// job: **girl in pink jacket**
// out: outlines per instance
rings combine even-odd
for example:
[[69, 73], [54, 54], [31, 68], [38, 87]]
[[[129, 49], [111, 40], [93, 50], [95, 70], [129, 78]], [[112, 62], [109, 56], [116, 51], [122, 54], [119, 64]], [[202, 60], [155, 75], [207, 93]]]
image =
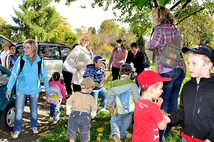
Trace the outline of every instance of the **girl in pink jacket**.
[[[58, 72], [54, 72], [52, 75], [51, 79], [49, 81], [49, 87], [52, 88], [50, 87], [54, 85], [58, 86], [58, 87], [60, 90], [61, 94], [64, 100], [65, 98], [65, 88], [62, 81], [59, 80], [61, 80], [60, 78], [60, 74]], [[62, 99], [61, 97], [60, 101], [61, 102], [55, 105], [54, 104], [50, 104], [50, 112], [49, 117], [50, 115], [50, 120], [54, 120], [54, 124], [56, 124], [59, 119], [59, 114], [60, 106]]]

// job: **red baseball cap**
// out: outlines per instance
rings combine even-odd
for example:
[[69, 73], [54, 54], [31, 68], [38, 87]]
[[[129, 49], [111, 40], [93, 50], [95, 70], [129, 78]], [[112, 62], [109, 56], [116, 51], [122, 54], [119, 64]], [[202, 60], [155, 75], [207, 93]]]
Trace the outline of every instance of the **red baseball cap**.
[[153, 71], [149, 70], [145, 71], [143, 71], [143, 72], [139, 74], [137, 78], [139, 86], [142, 88], [146, 88], [160, 81], [164, 82], [169, 81], [172, 79], [170, 78], [164, 78], [162, 77], [157, 73]]

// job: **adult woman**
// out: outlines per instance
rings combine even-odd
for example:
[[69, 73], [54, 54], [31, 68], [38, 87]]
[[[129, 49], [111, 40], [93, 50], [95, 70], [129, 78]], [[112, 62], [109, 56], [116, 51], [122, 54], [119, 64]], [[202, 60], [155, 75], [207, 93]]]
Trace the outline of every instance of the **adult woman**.
[[[37, 123], [38, 116], [37, 107], [39, 94], [41, 91], [41, 87], [39, 75], [39, 67], [41, 76], [43, 79], [46, 92], [47, 96], [49, 94], [49, 90], [48, 79], [44, 62], [36, 53], [38, 48], [37, 43], [35, 40], [29, 39], [24, 42], [24, 48], [25, 52], [24, 56], [19, 57], [15, 63], [9, 81], [7, 85], [7, 89], [6, 98], [9, 99], [11, 95], [11, 91], [15, 83], [16, 83], [16, 101], [15, 106], [16, 108], [15, 113], [14, 130], [15, 134], [14, 132], [13, 138], [17, 138], [20, 132], [21, 132], [22, 122], [22, 117], [24, 109], [24, 105], [26, 96], [28, 96], [29, 100], [30, 107], [30, 111], [31, 129], [32, 129], [34, 134], [38, 133], [38, 121]], [[23, 61], [24, 59], [24, 65], [20, 73], [20, 63], [21, 57]], [[41, 60], [40, 69], [38, 62], [40, 62]]]
[[116, 80], [118, 78], [119, 74], [120, 66], [125, 63], [125, 62], [127, 55], [127, 48], [126, 50], [123, 44], [123, 41], [120, 39], [116, 41], [116, 46], [114, 50], [113, 49], [109, 62], [108, 69], [110, 72], [110, 67], [112, 63], [112, 72], [113, 80]]
[[79, 91], [81, 91], [81, 85], [80, 85], [83, 79], [83, 75], [85, 71], [87, 63], [88, 64], [92, 64], [93, 62], [94, 55], [90, 47], [87, 46], [88, 42], [89, 44], [89, 40], [88, 36], [84, 35], [83, 34], [80, 38], [80, 45], [75, 46], [75, 47], [72, 51], [67, 57], [66, 60], [67, 60], [69, 65], [73, 68], [74, 68], [73, 76], [72, 78], [73, 88], [74, 92]]
[[[152, 20], [152, 27], [154, 31], [154, 35], [151, 41], [145, 44], [146, 49], [151, 50], [157, 50], [161, 55], [164, 45], [165, 45], [173, 41], [175, 38], [179, 33], [178, 29], [175, 26], [175, 20], [173, 16], [170, 12], [169, 10], [162, 6], [161, 5], [160, 7], [153, 9], [150, 15]], [[183, 58], [181, 58], [180, 62], [179, 62], [177, 67], [173, 69], [172, 68], [168, 68], [161, 65], [159, 60], [156, 55], [155, 60], [156, 68], [156, 72], [160, 74], [163, 77], [168, 77], [172, 78], [172, 79], [169, 84], [165, 85], [164, 84], [163, 91], [161, 98], [162, 97], [164, 101], [162, 105], [161, 109], [168, 113], [172, 113], [176, 108], [177, 110], [177, 103], [178, 95], [181, 85], [182, 82], [185, 76], [186, 68]], [[170, 128], [165, 132], [167, 133], [169, 132], [171, 128]]]

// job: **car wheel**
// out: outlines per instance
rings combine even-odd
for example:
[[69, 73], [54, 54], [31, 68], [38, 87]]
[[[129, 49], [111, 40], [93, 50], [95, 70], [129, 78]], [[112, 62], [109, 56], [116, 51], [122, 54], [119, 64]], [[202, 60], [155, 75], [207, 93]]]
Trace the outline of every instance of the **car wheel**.
[[15, 112], [15, 101], [13, 101], [9, 103], [5, 109], [0, 119], [0, 128], [3, 130], [8, 131], [12, 131], [14, 126]]

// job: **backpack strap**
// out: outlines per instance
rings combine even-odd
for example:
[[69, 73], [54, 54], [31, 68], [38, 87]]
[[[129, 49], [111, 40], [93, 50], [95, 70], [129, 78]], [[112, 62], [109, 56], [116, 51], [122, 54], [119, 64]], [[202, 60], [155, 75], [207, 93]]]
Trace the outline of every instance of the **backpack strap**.
[[[20, 74], [23, 68], [25, 61], [21, 58], [24, 56], [21, 56], [20, 63], [20, 69], [18, 75]], [[38, 76], [40, 74], [41, 66], [42, 58], [38, 63], [37, 61], [38, 67]]]

